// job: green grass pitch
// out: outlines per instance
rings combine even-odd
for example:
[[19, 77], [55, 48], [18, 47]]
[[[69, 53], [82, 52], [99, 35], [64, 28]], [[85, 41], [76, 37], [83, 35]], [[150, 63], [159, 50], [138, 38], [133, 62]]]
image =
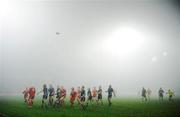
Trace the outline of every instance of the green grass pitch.
[[180, 106], [180, 100], [175, 98], [174, 102], [168, 102], [166, 99], [164, 102], [160, 102], [156, 99], [157, 100], [153, 99], [152, 101], [145, 102], [141, 102], [141, 100], [137, 98], [115, 98], [112, 100], [113, 104], [111, 107], [108, 107], [107, 101], [106, 99], [102, 100], [104, 101], [104, 105], [103, 106], [91, 105], [86, 108], [86, 110], [83, 110], [78, 107], [77, 103], [76, 103], [74, 108], [70, 108], [68, 100], [66, 100], [66, 104], [64, 108], [57, 109], [51, 108], [50, 108], [46, 111], [41, 108], [41, 100], [36, 98], [34, 102], [34, 104], [33, 108], [29, 109], [25, 103], [24, 103], [22, 98], [18, 98], [13, 97], [9, 98], [0, 98], [0, 117], [2, 116], [7, 117], [176, 117], [180, 116], [180, 110], [179, 112]]

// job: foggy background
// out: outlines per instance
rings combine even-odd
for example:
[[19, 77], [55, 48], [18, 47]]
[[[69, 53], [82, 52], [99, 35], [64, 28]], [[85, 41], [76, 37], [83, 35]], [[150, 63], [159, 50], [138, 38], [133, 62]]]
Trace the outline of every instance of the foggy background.
[[[55, 0], [51, 1], [45, 0], [18, 0], [6, 1], [2, 0], [0, 6], [0, 27], [0, 94], [7, 94], [20, 93], [26, 87], [35, 86], [38, 92], [44, 83], [51, 84], [56, 88], [57, 85], [64, 86], [68, 91], [72, 87], [76, 87], [84, 85], [87, 88], [101, 85], [105, 91], [110, 83], [116, 91], [118, 96], [127, 96], [129, 95], [136, 96], [143, 86], [152, 90], [153, 95], [157, 95], [157, 91], [161, 87], [165, 90], [172, 88], [178, 96], [180, 89], [180, 16], [179, 7], [176, 1], [168, 0], [119, 0], [121, 1], [113, 0], [84, 0]], [[111, 42], [111, 33], [123, 27], [127, 27], [140, 33], [143, 38], [142, 43], [136, 48], [134, 44], [137, 38], [135, 36], [133, 42], [130, 41], [123, 44], [117, 43], [114, 50], [112, 44], [108, 50], [108, 38]], [[124, 47], [119, 49], [118, 44]]]

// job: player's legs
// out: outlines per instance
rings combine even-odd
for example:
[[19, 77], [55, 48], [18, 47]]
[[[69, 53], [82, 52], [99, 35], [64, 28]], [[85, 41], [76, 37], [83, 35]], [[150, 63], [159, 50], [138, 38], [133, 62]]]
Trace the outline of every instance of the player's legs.
[[169, 99], [169, 101], [172, 101], [172, 96], [170, 94]]
[[97, 100], [97, 104], [98, 106], [100, 101], [101, 103], [102, 105], [102, 99], [101, 101], [102, 97], [101, 95], [98, 95]]
[[33, 105], [33, 101], [34, 97], [32, 96], [30, 96], [28, 100], [28, 107], [30, 107], [30, 109]]
[[82, 109], [85, 110], [85, 97], [81, 97], [81, 99], [80, 100]]
[[60, 102], [61, 106], [65, 106], [64, 100], [65, 98], [65, 96], [63, 96], [60, 98]]
[[101, 104], [102, 105], [103, 105], [102, 96], [102, 95], [99, 96], [99, 100]]
[[44, 109], [47, 109], [47, 100], [48, 99], [44, 98], [42, 100], [42, 105], [40, 106]]
[[86, 102], [86, 106], [88, 106], [89, 102], [91, 103], [91, 100], [89, 96]]
[[144, 96], [142, 96], [142, 103], [144, 100]]
[[41, 107], [47, 109], [48, 108], [47, 103], [47, 97], [48, 96], [44, 95], [43, 94], [42, 103]]
[[70, 104], [71, 108], [72, 108], [74, 104], [74, 100], [72, 99], [70, 99]]
[[92, 104], [97, 103], [97, 97], [95, 96], [92, 97], [92, 103], [94, 103]]
[[111, 100], [112, 96], [108, 96], [108, 101], [110, 107], [112, 104]]
[[148, 93], [148, 97], [147, 95], [148, 98], [148, 101], [150, 101], [150, 95]]
[[44, 98], [45, 100], [45, 95], [43, 95], [42, 100], [41, 108], [44, 108], [45, 106], [45, 102]]
[[42, 99], [41, 109], [42, 108], [44, 108], [45, 104], [44, 99]]
[[48, 105], [51, 106], [51, 96], [49, 96], [49, 100]]
[[145, 96], [145, 101], [147, 101], [147, 98], [145, 94], [144, 98]]
[[80, 96], [79, 97], [78, 95], [77, 100], [79, 107], [81, 103], [80, 99]]
[[59, 97], [57, 97], [56, 101], [54, 103], [54, 107], [58, 107], [59, 108], [61, 104], [60, 102], [61, 102]]
[[49, 96], [49, 105], [52, 106], [53, 104], [53, 96]]
[[159, 97], [159, 101], [163, 101], [163, 96], [161, 94]]
[[99, 97], [97, 97], [96, 100], [96, 104], [99, 105]]
[[99, 100], [101, 104], [102, 106], [103, 104], [102, 95], [99, 99]]
[[25, 93], [24, 97], [24, 101], [27, 102], [27, 95]]

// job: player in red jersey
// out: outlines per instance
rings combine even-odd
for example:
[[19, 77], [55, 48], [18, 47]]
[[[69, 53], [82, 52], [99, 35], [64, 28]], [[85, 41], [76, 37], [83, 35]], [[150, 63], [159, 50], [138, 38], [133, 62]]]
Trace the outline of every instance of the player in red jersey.
[[60, 102], [63, 107], [64, 105], [64, 100], [66, 97], [66, 91], [63, 86], [62, 86], [60, 90], [60, 94], [61, 92], [60, 97], [61, 95]]
[[33, 100], [35, 96], [36, 91], [34, 87], [30, 87], [32, 88], [29, 88], [28, 95], [29, 95], [28, 102], [28, 107], [32, 107], [33, 105]]
[[77, 93], [74, 89], [75, 88], [71, 88], [70, 99], [71, 107], [73, 107], [75, 99], [76, 99]]
[[28, 92], [29, 90], [26, 86], [26, 89], [22, 92], [24, 95], [24, 101], [27, 102], [28, 100]]
[[95, 86], [92, 91], [92, 99], [93, 103], [95, 101], [97, 101], [97, 91]]

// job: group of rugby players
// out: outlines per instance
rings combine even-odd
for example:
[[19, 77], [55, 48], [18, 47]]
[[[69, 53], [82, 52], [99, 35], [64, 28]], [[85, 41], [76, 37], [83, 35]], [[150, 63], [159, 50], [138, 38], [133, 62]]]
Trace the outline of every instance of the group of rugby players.
[[[142, 101], [150, 101], [150, 97], [152, 92], [148, 87], [147, 91], [143, 86], [141, 94], [142, 98]], [[169, 101], [173, 101], [173, 97], [175, 96], [174, 91], [170, 89], [169, 88], [166, 94], [168, 95], [168, 99]], [[159, 101], [163, 101], [163, 99], [165, 91], [160, 87], [160, 89], [158, 91]]]
[[[70, 100], [70, 106], [73, 107], [74, 107], [74, 103], [76, 99], [80, 108], [85, 109], [87, 106], [88, 108], [89, 103], [91, 104], [96, 103], [98, 106], [99, 104], [103, 105], [102, 94], [103, 93], [101, 85], [97, 90], [94, 86], [92, 90], [89, 88], [87, 89], [87, 93], [84, 86], [80, 87], [79, 86], [76, 90], [73, 86], [71, 89], [70, 96], [69, 102]], [[43, 94], [42, 97], [42, 103], [41, 107], [44, 109], [46, 109], [49, 107], [55, 107], [53, 108], [63, 107], [64, 105], [65, 100], [66, 96], [66, 89], [62, 86], [57, 86], [56, 92], [52, 85], [49, 86], [49, 89], [46, 84], [44, 84], [42, 90], [37, 93], [37, 95], [41, 93]], [[36, 92], [35, 88], [33, 87], [29, 88], [27, 88], [23, 91], [24, 97], [25, 102], [28, 104], [28, 107], [32, 107], [33, 105], [33, 100], [35, 96]], [[112, 103], [111, 100], [113, 93], [115, 97], [115, 93], [110, 84], [109, 87], [107, 91], [104, 91], [108, 93], [108, 103], [110, 107]], [[56, 97], [56, 100], [54, 100], [54, 97]], [[86, 97], [86, 93], [87, 95]], [[87, 97], [87, 99], [85, 98]]]

